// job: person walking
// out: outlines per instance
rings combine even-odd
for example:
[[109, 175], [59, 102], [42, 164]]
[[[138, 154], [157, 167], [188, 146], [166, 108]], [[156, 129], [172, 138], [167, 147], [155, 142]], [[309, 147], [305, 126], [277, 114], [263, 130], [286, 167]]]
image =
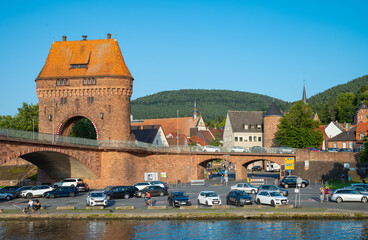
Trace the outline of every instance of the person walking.
[[223, 183], [223, 179], [224, 175], [222, 173], [220, 178], [221, 182], [221, 186]]
[[324, 192], [325, 196], [326, 203], [327, 202], [329, 202], [329, 188], [327, 185]]
[[324, 200], [324, 188], [322, 187], [320, 187], [320, 200], [322, 204]]

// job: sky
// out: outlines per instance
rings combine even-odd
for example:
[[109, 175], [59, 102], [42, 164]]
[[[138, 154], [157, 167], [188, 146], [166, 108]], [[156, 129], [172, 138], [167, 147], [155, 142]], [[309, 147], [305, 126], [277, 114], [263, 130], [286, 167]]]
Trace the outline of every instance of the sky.
[[53, 41], [61, 41], [63, 35], [67, 35], [67, 40], [81, 40], [83, 35], [87, 35], [89, 39], [105, 39], [108, 32], [117, 39], [126, 63], [134, 79], [132, 100], [162, 91], [186, 89], [221, 89], [257, 93], [292, 102], [301, 99], [304, 79], [308, 98], [329, 88], [368, 74], [368, 20], [366, 12], [368, 1], [363, 0], [349, 1], [242, 0], [174, 1], [159, 0], [105, 1], [80, 1], [76, 0], [50, 1], [12, 1], [0, 0], [0, 70], [1, 76], [0, 115], [14, 115], [23, 102], [34, 104], [38, 103], [35, 80], [45, 62]]

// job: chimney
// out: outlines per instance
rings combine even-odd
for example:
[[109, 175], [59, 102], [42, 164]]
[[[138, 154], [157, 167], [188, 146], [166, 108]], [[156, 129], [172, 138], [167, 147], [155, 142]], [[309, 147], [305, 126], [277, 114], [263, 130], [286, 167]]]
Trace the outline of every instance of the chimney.
[[87, 35], [82, 35], [84, 41], [87, 40]]
[[107, 33], [107, 39], [111, 39], [111, 34], [109, 33]]
[[62, 41], [66, 41], [67, 37], [65, 35], [63, 36], [62, 37]]

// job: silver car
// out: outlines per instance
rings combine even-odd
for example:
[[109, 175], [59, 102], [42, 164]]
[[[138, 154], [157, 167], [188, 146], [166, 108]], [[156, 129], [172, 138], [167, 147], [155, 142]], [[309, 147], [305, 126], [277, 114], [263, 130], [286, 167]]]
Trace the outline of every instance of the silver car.
[[246, 149], [242, 147], [238, 146], [235, 146], [231, 148], [231, 152], [249, 152], [248, 149]]
[[231, 185], [231, 190], [236, 190], [245, 191], [247, 193], [256, 194], [257, 192], [257, 187], [255, 187], [248, 183], [238, 183], [236, 184], [232, 186]]
[[108, 200], [106, 195], [101, 191], [91, 191], [93, 192], [89, 192], [86, 198], [87, 207], [88, 206], [107, 206], [108, 204]]
[[368, 194], [361, 193], [357, 190], [355, 189], [351, 189], [345, 188], [343, 189], [338, 189], [333, 192], [330, 197], [331, 201], [336, 201], [334, 202], [340, 203], [344, 201], [354, 201], [366, 203], [368, 202]]

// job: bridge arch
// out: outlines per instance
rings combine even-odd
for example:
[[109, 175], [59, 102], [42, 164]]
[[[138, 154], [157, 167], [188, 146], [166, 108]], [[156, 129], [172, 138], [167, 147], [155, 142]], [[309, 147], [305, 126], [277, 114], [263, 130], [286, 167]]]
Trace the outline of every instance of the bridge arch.
[[90, 124], [92, 124], [96, 134], [96, 139], [99, 140], [99, 132], [97, 128], [96, 124], [89, 116], [85, 116], [80, 114], [78, 115], [73, 115], [68, 117], [61, 122], [58, 127], [56, 133], [56, 135], [59, 135], [70, 136], [72, 130], [76, 123], [83, 119], [86, 119], [92, 123]]

